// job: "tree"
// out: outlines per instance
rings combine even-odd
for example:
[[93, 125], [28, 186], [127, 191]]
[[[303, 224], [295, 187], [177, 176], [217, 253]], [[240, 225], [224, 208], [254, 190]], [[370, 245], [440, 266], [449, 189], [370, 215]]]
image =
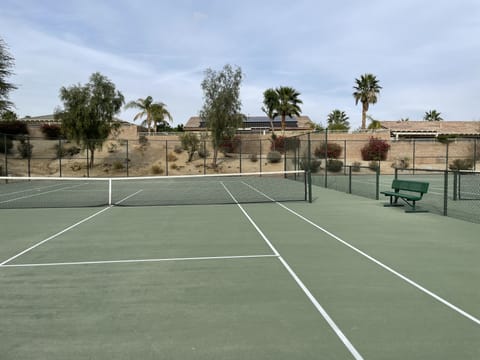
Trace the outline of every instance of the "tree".
[[140, 109], [140, 112], [136, 114], [133, 120], [136, 121], [145, 117], [147, 118], [142, 122], [142, 126], [146, 126], [150, 134], [152, 128], [156, 130], [157, 123], [167, 123], [165, 119], [172, 121], [172, 117], [166, 109], [166, 104], [159, 102], [154, 102], [152, 96], [148, 96], [144, 99], [140, 98], [136, 101], [131, 101], [125, 105], [125, 109]]
[[382, 127], [381, 122], [368, 115], [367, 114], [367, 118], [371, 121], [368, 127], [369, 130], [374, 130], [381, 129]]
[[236, 131], [244, 119], [244, 115], [241, 114], [240, 87], [242, 79], [242, 72], [240, 67], [232, 68], [233, 66], [226, 64], [221, 71], [215, 71], [209, 68], [205, 72], [205, 77], [201, 84], [202, 89], [204, 93], [204, 104], [200, 112], [200, 117], [205, 123], [207, 128], [210, 132], [214, 151], [213, 162], [213, 166], [217, 167], [217, 160], [218, 150], [226, 139], [232, 139]]
[[117, 129], [121, 125], [114, 119], [114, 115], [120, 111], [124, 102], [124, 98], [122, 94], [116, 90], [115, 85], [106, 77], [97, 72], [91, 75], [88, 83], [84, 85], [73, 85], [67, 88], [63, 87], [60, 90], [60, 98], [63, 103], [64, 109], [57, 110], [55, 116], [61, 120], [63, 131], [68, 138], [77, 142], [90, 151], [90, 162], [89, 167], [93, 167], [95, 150], [100, 149], [105, 141], [113, 130]]
[[337, 109], [335, 109], [330, 113], [328, 114], [327, 119], [328, 126], [327, 127], [328, 130], [345, 130], [349, 131], [350, 125], [348, 121], [349, 117], [347, 116], [345, 112]]
[[167, 127], [165, 126], [169, 124], [168, 123], [173, 121], [173, 119], [171, 115], [167, 109], [166, 108], [166, 104], [159, 102], [151, 104], [151, 108], [154, 128], [157, 132], [159, 127]]
[[379, 93], [382, 88], [379, 84], [379, 82], [374, 75], [366, 73], [368, 74], [361, 75], [360, 79], [355, 79], [356, 85], [353, 87], [355, 91], [353, 94], [356, 106], [360, 101], [362, 104], [362, 124], [361, 128], [364, 129], [366, 128], [366, 115], [370, 104], [374, 104], [377, 102]]
[[275, 137], [273, 121], [275, 117], [275, 114], [279, 106], [279, 100], [277, 92], [272, 88], [268, 88], [270, 89], [265, 90], [263, 94], [264, 98], [263, 102], [264, 106], [261, 109], [267, 116], [269, 118], [271, 126], [272, 134], [273, 139]]
[[444, 119], [440, 116], [441, 114], [442, 113], [435, 111], [437, 110], [432, 110], [425, 112], [425, 114], [423, 120], [426, 121], [441, 121]]
[[281, 116], [281, 120], [282, 132], [286, 131], [285, 130], [285, 124], [286, 116], [292, 117], [293, 116], [300, 116], [301, 110], [299, 104], [303, 104], [302, 100], [299, 99], [300, 93], [291, 87], [279, 87], [274, 90], [276, 91], [278, 98], [278, 102], [276, 110], [274, 113], [274, 118], [277, 116]]
[[17, 88], [16, 86], [6, 81], [6, 78], [12, 75], [12, 68], [14, 64], [14, 59], [7, 50], [7, 47], [4, 41], [0, 37], [0, 114], [2, 114], [13, 107], [13, 103], [9, 99], [9, 92]]
[[18, 115], [14, 112], [10, 110], [6, 110], [0, 113], [0, 117], [1, 121], [10, 122], [12, 122], [18, 120]]
[[191, 162], [196, 151], [200, 150], [200, 140], [196, 134], [191, 132], [186, 132], [180, 136], [181, 143], [183, 148], [187, 151], [188, 155], [188, 162]]

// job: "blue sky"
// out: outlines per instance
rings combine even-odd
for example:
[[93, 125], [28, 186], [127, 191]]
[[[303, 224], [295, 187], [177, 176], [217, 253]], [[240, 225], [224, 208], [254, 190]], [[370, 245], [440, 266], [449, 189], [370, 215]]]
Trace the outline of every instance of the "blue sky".
[[[227, 63], [241, 67], [244, 75], [241, 91], [244, 114], [261, 116], [262, 92], [269, 87], [292, 86], [298, 90], [304, 103], [302, 109], [314, 122], [326, 124], [326, 115], [334, 109], [345, 110], [354, 129], [361, 124], [361, 106], [356, 106], [352, 95], [354, 80], [364, 73], [375, 73], [383, 88], [378, 103], [370, 107], [369, 114], [378, 120], [421, 119], [427, 110], [437, 109], [445, 120], [480, 120], [480, 0], [416, 0], [388, 1], [372, 0], [360, 1], [348, 0], [324, 1], [302, 0], [295, 1], [171, 0], [90, 0], [76, 1], [0, 0], [0, 36], [7, 44], [15, 60], [14, 76], [10, 78], [19, 88], [10, 94], [20, 116], [50, 114], [61, 103], [58, 97], [60, 87], [86, 82], [92, 73], [98, 71], [112, 80], [128, 101], [151, 95], [155, 100], [164, 102], [174, 118], [174, 124], [185, 123], [190, 116], [197, 115], [202, 105], [201, 82], [206, 68], [220, 69]], [[120, 113], [122, 119], [132, 121], [134, 111]]]

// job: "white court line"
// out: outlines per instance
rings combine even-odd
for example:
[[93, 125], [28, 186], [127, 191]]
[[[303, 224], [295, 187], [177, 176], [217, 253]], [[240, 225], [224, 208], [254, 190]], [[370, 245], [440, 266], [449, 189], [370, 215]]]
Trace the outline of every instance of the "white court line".
[[477, 318], [470, 314], [436, 294], [417, 283], [406, 276], [402, 274], [385, 264], [352, 245], [346, 241], [318, 225], [317, 224], [277, 201], [246, 183], [243, 183], [283, 208], [306, 222], [333, 238], [344, 245], [381, 267], [391, 273], [438, 301], [453, 310], [479, 325], [480, 325], [480, 319]]
[[0, 197], [5, 196], [15, 195], [16, 194], [29, 192], [36, 191], [40, 191], [44, 189], [61, 186], [64, 184], [53, 184], [55, 185], [50, 185], [41, 187], [37, 187], [33, 188], [20, 190], [12, 192], [5, 193], [1, 193], [0, 196]]
[[86, 184], [80, 184], [78, 185], [70, 186], [57, 189], [28, 195], [23, 196], [12, 199], [1, 201], [0, 200], [0, 204], [12, 202], [18, 200], [34, 197], [59, 191], [67, 189], [75, 188]]
[[322, 316], [353, 356], [356, 360], [363, 360], [363, 358], [353, 345], [336, 324], [326, 311], [316, 299], [310, 291], [304, 284], [289, 265], [283, 258], [261, 230], [228, 189], [222, 181], [222, 185], [248, 220], [253, 226], [267, 244], [278, 258], [282, 264], [311, 302], [317, 310]]
[[[5, 266], [9, 262], [28, 252], [45, 243], [72, 229], [83, 223], [104, 212], [112, 208], [114, 206], [109, 206], [105, 208], [74, 224], [49, 237], [26, 249], [19, 253], [0, 263], [0, 267]], [[128, 196], [120, 201], [121, 202], [134, 195], [140, 191], [133, 194]]]
[[240, 255], [236, 256], [196, 257], [174, 258], [165, 258], [143, 259], [117, 260], [93, 261], [68, 262], [46, 263], [18, 264], [2, 265], [2, 267], [39, 267], [58, 266], [81, 265], [115, 264], [122, 263], [140, 263], [159, 262], [188, 261], [211, 260], [227, 260], [238, 259], [261, 258], [278, 257], [278, 255], [272, 254], [267, 254], [265, 255]]
[[49, 241], [74, 228], [83, 223], [102, 213], [111, 208], [112, 207], [107, 207], [103, 209], [76, 223], [45, 239], [26, 249], [19, 253], [0, 263], [0, 267], [4, 266], [9, 262], [28, 252]]
[[134, 193], [115, 203], [113, 204], [116, 205], [121, 204], [121, 203], [138, 194], [144, 190], [142, 189]]

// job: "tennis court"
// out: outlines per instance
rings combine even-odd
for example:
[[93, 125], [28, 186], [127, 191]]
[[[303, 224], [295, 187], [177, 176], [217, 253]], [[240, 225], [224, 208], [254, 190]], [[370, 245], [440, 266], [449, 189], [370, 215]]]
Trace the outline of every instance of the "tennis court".
[[[5, 208], [0, 209], [0, 339], [2, 359], [406, 359], [480, 359], [480, 259], [479, 225], [429, 213], [405, 214], [402, 209], [384, 208], [382, 202], [313, 186], [314, 203], [307, 203], [303, 179], [282, 177], [286, 185], [280, 185], [278, 176], [271, 182], [264, 177], [253, 180], [229, 181], [212, 177], [208, 179], [208, 191], [215, 195], [211, 204], [204, 203], [213, 195], [195, 199], [192, 187], [171, 179], [163, 196], [180, 197], [184, 189], [191, 201], [179, 201], [184, 205], [140, 206], [142, 201], [153, 201], [151, 184], [131, 183], [112, 193], [105, 184], [99, 182], [40, 185], [13, 183], [1, 187], [0, 196]], [[48, 194], [64, 199], [101, 198], [100, 204], [48, 207], [42, 200], [44, 192], [62, 189]]]

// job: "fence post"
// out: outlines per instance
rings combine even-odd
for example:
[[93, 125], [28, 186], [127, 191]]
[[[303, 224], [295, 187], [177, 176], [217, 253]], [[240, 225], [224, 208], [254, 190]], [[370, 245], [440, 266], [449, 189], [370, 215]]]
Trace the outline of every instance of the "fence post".
[[456, 171], [453, 171], [454, 176], [453, 185], [453, 200], [455, 201], [457, 200], [457, 196], [458, 190], [457, 192], [458, 186], [458, 184], [459, 170], [454, 170]]
[[349, 172], [349, 178], [348, 182], [349, 180], [348, 193], [351, 194], [352, 194], [352, 166], [348, 166]]
[[[445, 170], [444, 173], [444, 211], [443, 215], [446, 216], [447, 216], [448, 197], [448, 170]], [[447, 150], [448, 148], [448, 142], [447, 144]]]
[[259, 139], [260, 151], [259, 157], [260, 163], [260, 174], [262, 171], [262, 160], [263, 162], [262, 157], [262, 139]]
[[87, 146], [86, 151], [86, 155], [87, 171], [87, 177], [91, 176], [90, 175], [89, 168], [90, 167], [89, 164], [89, 150]]
[[416, 159], [416, 141], [417, 140], [413, 139], [413, 175], [415, 175]]
[[5, 163], [5, 176], [8, 176], [8, 158], [7, 154], [8, 150], [7, 143], [7, 136], [8, 135], [4, 134], [4, 145]]
[[379, 191], [380, 175], [380, 163], [379, 161], [379, 165], [376, 170], [376, 200], [379, 200]]
[[328, 129], [325, 129], [325, 151], [324, 155], [325, 159], [325, 170], [324, 183], [324, 187], [327, 188], [328, 186], [328, 172], [327, 168], [328, 158]]
[[240, 138], [239, 148], [240, 152], [239, 150], [239, 172], [242, 173], [242, 141]]
[[129, 175], [129, 161], [130, 163], [129, 156], [129, 142], [128, 140], [124, 140], [126, 141], [126, 172], [127, 178]]
[[346, 175], [345, 173], [346, 169], [347, 161], [346, 151], [347, 141], [345, 138], [344, 143], [344, 151], [343, 149], [344, 155], [344, 175]]
[[30, 136], [27, 135], [27, 155], [28, 177], [32, 176], [31, 175], [31, 153], [30, 140]]
[[204, 171], [204, 176], [206, 173], [206, 165], [207, 153], [206, 144], [206, 140], [203, 141], [204, 157], [204, 167], [203, 165]]
[[168, 176], [168, 140], [165, 140], [165, 148], [166, 156], [165, 154], [166, 158], [165, 157], [166, 164], [166, 176]]
[[58, 149], [57, 156], [58, 154], [59, 162], [59, 176], [62, 177], [62, 155], [63, 151], [62, 144], [62, 140], [63, 139], [59, 138]]
[[447, 140], [446, 145], [446, 162], [445, 167], [446, 165], [445, 169], [448, 170], [449, 156], [449, 143]]
[[474, 149], [473, 160], [474, 158], [473, 166], [473, 170], [476, 171], [477, 152], [477, 139], [474, 139]]

